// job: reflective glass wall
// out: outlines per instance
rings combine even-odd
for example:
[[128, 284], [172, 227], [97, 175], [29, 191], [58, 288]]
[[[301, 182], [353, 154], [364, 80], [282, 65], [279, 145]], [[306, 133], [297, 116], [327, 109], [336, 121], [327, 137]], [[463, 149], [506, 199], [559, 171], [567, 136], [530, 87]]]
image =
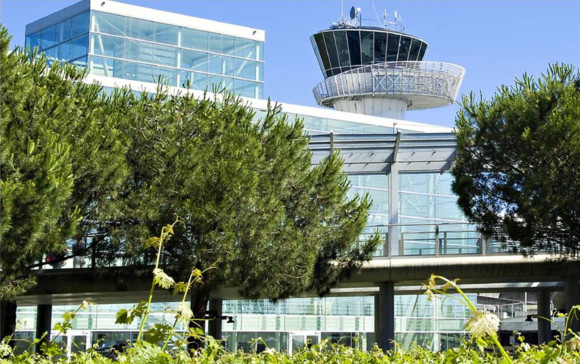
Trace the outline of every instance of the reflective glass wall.
[[167, 85], [180, 87], [189, 85], [192, 89], [212, 91], [214, 87], [226, 89], [250, 98], [262, 98], [264, 75], [264, 43], [244, 38], [231, 36], [107, 13], [92, 11], [86, 12], [27, 36], [26, 41], [27, 46], [37, 47], [52, 60], [65, 61], [88, 67], [90, 74], [146, 82], [155, 82], [159, 80]]
[[457, 197], [450, 188], [454, 177], [448, 172], [443, 173], [399, 173], [399, 189], [398, 193], [399, 205], [399, 222], [401, 226], [399, 246], [404, 248], [403, 255], [431, 255], [436, 254], [436, 246], [438, 243], [441, 254], [462, 254], [479, 253], [480, 245], [478, 241], [480, 237], [475, 226], [468, 223], [467, 219], [457, 204]]
[[26, 36], [25, 43], [26, 47], [37, 48], [40, 52], [44, 52], [49, 59], [49, 62], [58, 61], [66, 61], [77, 65], [83, 67], [87, 66], [87, 58], [89, 51], [89, 32], [90, 14], [88, 11], [64, 20], [58, 23]]
[[92, 74], [115, 77], [145, 82], [154, 82], [156, 77], [161, 77], [163, 82], [172, 86], [190, 85], [193, 89], [203, 90], [207, 89], [211, 91], [214, 86], [227, 89], [246, 97], [261, 98], [263, 89], [263, 42], [171, 25], [111, 14], [92, 11], [92, 20], [90, 69]]
[[427, 43], [413, 36], [385, 29], [355, 28], [351, 29], [333, 29], [320, 32], [310, 38], [313, 48], [322, 72], [326, 78], [349, 70], [376, 63], [400, 61], [422, 61], [427, 49]]

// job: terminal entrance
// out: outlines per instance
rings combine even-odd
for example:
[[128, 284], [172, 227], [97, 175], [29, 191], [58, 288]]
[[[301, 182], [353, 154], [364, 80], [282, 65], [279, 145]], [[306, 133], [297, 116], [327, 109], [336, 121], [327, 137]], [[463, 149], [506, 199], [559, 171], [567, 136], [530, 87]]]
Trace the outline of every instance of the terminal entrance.
[[299, 332], [291, 332], [290, 337], [289, 354], [291, 354], [295, 351], [297, 351], [307, 346], [315, 345], [320, 343], [321, 337], [321, 333], [313, 331], [301, 331]]

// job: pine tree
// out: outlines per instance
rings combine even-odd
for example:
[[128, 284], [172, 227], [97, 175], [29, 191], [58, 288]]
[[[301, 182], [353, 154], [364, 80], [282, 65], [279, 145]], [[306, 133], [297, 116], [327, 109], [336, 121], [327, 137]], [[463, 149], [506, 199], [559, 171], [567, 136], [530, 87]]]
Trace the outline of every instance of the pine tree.
[[491, 100], [476, 100], [474, 96], [464, 98], [463, 107], [456, 118], [458, 146], [457, 158], [452, 172], [456, 178], [452, 189], [459, 195], [458, 203], [469, 218], [480, 225], [489, 234], [499, 227], [529, 251], [540, 249], [577, 253], [580, 248], [580, 190], [578, 186], [580, 174], [580, 75], [572, 66], [553, 65], [537, 80], [527, 75], [510, 87], [503, 85]]
[[349, 185], [338, 154], [334, 154], [318, 166], [311, 167], [311, 156], [301, 120], [290, 122], [277, 106], [269, 108], [266, 117], [256, 122], [253, 111], [239, 99], [226, 93], [221, 99], [196, 99], [189, 95], [169, 96], [161, 91], [152, 96], [143, 95], [128, 112], [128, 133], [131, 137], [129, 157], [132, 173], [127, 200], [127, 225], [122, 228], [131, 235], [123, 238], [125, 252], [135, 252], [136, 259], [144, 255], [139, 243], [177, 217], [184, 219], [165, 249], [166, 268], [179, 279], [185, 279], [192, 269], [206, 270], [203, 286], [195, 289], [193, 304], [195, 317], [203, 317], [210, 294], [223, 287], [236, 287], [243, 297], [279, 299], [310, 291], [324, 294], [338, 281], [371, 258], [378, 242], [378, 237], [359, 244], [357, 240], [365, 225], [370, 204], [367, 197], [346, 198]]
[[6, 30], [3, 26], [0, 30], [0, 86], [1, 108], [0, 163], [1, 213], [0, 236], [1, 241], [0, 262], [2, 268], [0, 300], [11, 301], [35, 283], [29, 272], [47, 253], [63, 258], [72, 253], [65, 242], [75, 240], [82, 241], [99, 226], [99, 221], [107, 221], [117, 217], [116, 197], [127, 174], [125, 154], [126, 145], [116, 125], [122, 119], [115, 116], [119, 105], [131, 100], [122, 93], [112, 98], [104, 95], [100, 86], [83, 83], [84, 72], [69, 64], [48, 63], [46, 57], [20, 49], [10, 50], [10, 39]]

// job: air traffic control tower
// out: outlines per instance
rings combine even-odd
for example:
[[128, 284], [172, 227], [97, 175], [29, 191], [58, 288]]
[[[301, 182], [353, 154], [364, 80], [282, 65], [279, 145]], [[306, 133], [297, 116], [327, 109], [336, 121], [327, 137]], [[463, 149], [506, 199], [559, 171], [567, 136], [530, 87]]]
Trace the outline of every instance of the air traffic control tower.
[[405, 33], [400, 18], [395, 11], [395, 21], [389, 22], [385, 13], [381, 27], [362, 26], [360, 9], [353, 7], [350, 11], [350, 20], [343, 18], [328, 29], [318, 32], [310, 38], [322, 72], [325, 79], [312, 90], [318, 104], [341, 111], [399, 119], [403, 119], [406, 110], [417, 110], [447, 106], [455, 101], [465, 71], [463, 67], [453, 64], [423, 60], [429, 45], [421, 39]]

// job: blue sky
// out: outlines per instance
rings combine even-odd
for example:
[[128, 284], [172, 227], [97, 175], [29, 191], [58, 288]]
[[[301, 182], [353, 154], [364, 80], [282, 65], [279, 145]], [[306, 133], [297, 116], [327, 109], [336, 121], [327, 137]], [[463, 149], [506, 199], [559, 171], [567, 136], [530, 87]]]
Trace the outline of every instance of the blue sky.
[[[512, 84], [515, 77], [519, 77], [525, 72], [537, 77], [546, 70], [549, 63], [562, 62], [580, 66], [580, 1], [499, 1], [487, 0], [453, 1], [424, 1], [414, 0], [400, 1], [374, 0], [374, 6], [379, 14], [386, 9], [391, 15], [395, 9], [403, 16], [406, 32], [422, 38], [430, 44], [425, 60], [456, 63], [467, 69], [460, 93], [481, 92], [489, 99], [500, 84]], [[311, 89], [323, 79], [309, 41], [310, 35], [328, 26], [339, 18], [341, 11], [341, 0], [273, 0], [269, 1], [215, 0], [209, 1], [179, 0], [147, 1], [121, 0], [128, 3], [205, 18], [263, 29], [266, 31], [264, 96], [279, 101], [310, 106], [316, 106]], [[24, 25], [30, 22], [75, 2], [66, 0], [0, 0], [0, 20], [14, 37], [13, 45], [22, 45], [24, 41]], [[445, 108], [407, 113], [406, 119], [452, 127], [458, 106], [454, 105]], [[362, 8], [363, 19], [375, 17], [370, 0], [344, 0], [345, 14], [352, 5]]]

